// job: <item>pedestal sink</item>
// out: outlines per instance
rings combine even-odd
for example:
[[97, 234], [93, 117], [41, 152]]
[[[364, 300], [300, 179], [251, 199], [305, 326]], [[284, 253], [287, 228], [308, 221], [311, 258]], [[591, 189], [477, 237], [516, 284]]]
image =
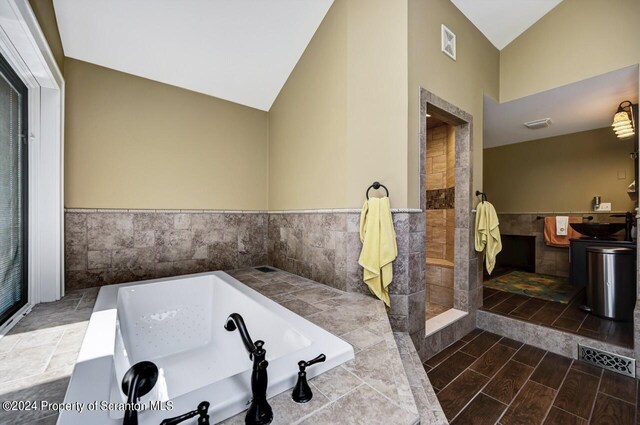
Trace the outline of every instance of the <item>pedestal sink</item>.
[[598, 239], [599, 238], [607, 238], [620, 231], [625, 229], [625, 223], [570, 223], [570, 226], [575, 230], [583, 235]]

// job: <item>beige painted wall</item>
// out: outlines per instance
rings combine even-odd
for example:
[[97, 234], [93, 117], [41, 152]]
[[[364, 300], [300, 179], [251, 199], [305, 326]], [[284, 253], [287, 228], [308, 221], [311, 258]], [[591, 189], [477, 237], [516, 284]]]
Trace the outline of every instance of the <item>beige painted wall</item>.
[[59, 68], [64, 73], [64, 52], [58, 29], [54, 8], [52, 0], [29, 0], [29, 3], [43, 32]]
[[640, 0], [565, 0], [502, 50], [500, 56], [500, 101], [504, 102], [581, 80], [635, 64], [640, 63], [640, 37], [638, 37], [638, 26], [640, 22]]
[[[484, 150], [484, 185], [491, 201], [499, 212], [551, 212], [590, 211], [591, 201], [595, 195], [601, 196], [603, 202], [611, 202], [613, 211], [633, 210], [634, 204], [626, 193], [627, 186], [633, 181], [633, 162], [628, 155], [632, 150], [633, 141], [619, 141], [609, 127], [600, 129], [497, 147]], [[623, 172], [627, 176], [623, 179], [618, 179], [618, 172]]]
[[376, 179], [390, 188], [392, 207], [406, 207], [406, 112], [406, 6], [401, 2], [389, 2], [385, 0], [336, 0], [276, 100], [269, 114], [270, 138], [270, 210], [362, 207], [365, 189]]
[[336, 0], [330, 9], [273, 105], [269, 113], [269, 208], [274, 210], [318, 208], [333, 208], [346, 205], [346, 171], [347, 105], [347, 60], [346, 56], [347, 20], [347, 1]]
[[[483, 95], [486, 94], [497, 100], [499, 93], [499, 52], [461, 12], [450, 1], [438, 0], [408, 0], [409, 35], [408, 44], [409, 53], [408, 86], [409, 90], [408, 107], [408, 206], [414, 208], [419, 206], [419, 90], [421, 86], [438, 96], [473, 115], [473, 191], [482, 188], [482, 153]], [[444, 24], [457, 35], [457, 61], [453, 60], [440, 51], [440, 36], [441, 24]]]
[[65, 58], [66, 97], [65, 130], [65, 206], [75, 208], [228, 209], [266, 210], [268, 205], [268, 114], [264, 112], [208, 96], [72, 59]]
[[407, 105], [408, 23], [407, 19], [408, 7], [406, 0], [349, 0], [348, 51], [348, 102], [347, 207], [360, 208], [365, 200], [365, 191], [372, 182], [379, 181], [389, 189], [391, 206], [395, 208], [404, 208], [408, 207], [407, 190]]

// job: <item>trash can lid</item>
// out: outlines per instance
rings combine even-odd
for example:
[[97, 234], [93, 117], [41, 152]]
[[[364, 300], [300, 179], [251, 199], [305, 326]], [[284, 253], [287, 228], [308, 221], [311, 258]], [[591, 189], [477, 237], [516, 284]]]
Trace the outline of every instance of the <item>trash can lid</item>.
[[625, 255], [634, 254], [635, 250], [631, 248], [627, 247], [605, 246], [590, 246], [585, 249], [589, 252], [601, 254], [614, 254]]

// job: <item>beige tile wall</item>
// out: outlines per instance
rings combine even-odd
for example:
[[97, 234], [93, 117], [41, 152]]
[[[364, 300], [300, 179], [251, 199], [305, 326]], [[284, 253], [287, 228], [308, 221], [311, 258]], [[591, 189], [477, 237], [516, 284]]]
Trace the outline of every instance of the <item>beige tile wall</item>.
[[[446, 209], [426, 209], [426, 218], [427, 296], [428, 302], [437, 304], [447, 307], [453, 307], [454, 293], [454, 276], [453, 272], [455, 227], [455, 215], [453, 207]], [[444, 189], [455, 186], [455, 130], [448, 125], [441, 125], [427, 129], [426, 170], [427, 190]], [[452, 265], [433, 264], [433, 259], [446, 260]]]
[[[441, 125], [427, 129], [426, 172], [427, 190], [444, 189], [455, 186], [455, 130], [448, 125]], [[426, 218], [427, 224], [427, 257], [447, 260], [453, 262], [454, 258], [454, 221], [455, 217], [453, 208], [447, 209], [427, 210]]]
[[428, 302], [438, 304], [447, 307], [453, 307], [454, 291], [454, 278], [453, 267], [449, 266], [433, 264], [428, 263], [426, 269], [426, 277], [428, 293]]

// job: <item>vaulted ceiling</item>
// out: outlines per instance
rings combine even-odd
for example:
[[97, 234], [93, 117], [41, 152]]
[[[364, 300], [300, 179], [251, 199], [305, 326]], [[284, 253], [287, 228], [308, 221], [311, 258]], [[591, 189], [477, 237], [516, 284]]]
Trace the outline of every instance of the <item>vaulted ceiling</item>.
[[497, 49], [501, 50], [561, 2], [563, 0], [451, 0], [460, 10], [487, 38]]
[[[485, 148], [493, 147], [596, 129], [610, 126], [619, 103], [625, 100], [637, 103], [639, 90], [638, 75], [638, 64], [618, 70], [501, 104], [485, 95], [484, 102], [484, 133], [483, 140]], [[550, 117], [551, 123], [550, 127], [532, 130], [525, 127], [522, 123]]]
[[67, 0], [53, 0], [65, 56], [213, 96], [266, 111], [270, 108], [334, 0]]

